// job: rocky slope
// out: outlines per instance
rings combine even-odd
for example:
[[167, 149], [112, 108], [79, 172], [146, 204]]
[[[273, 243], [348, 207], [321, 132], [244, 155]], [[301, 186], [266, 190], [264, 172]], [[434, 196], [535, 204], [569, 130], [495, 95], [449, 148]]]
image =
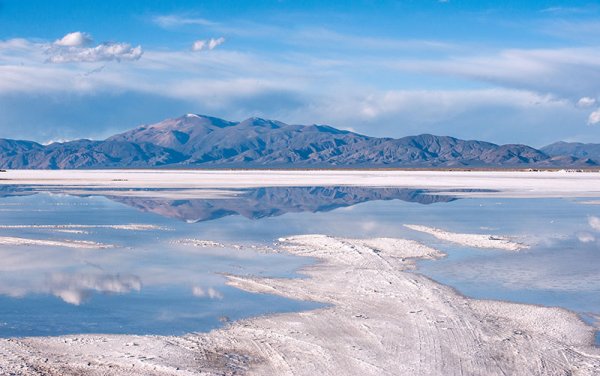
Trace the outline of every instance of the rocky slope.
[[562, 142], [557, 142], [542, 148], [540, 150], [550, 156], [568, 156], [585, 160], [590, 160], [596, 163], [600, 162], [600, 144], [586, 143], [588, 144], [573, 142]]
[[51, 169], [157, 167], [163, 166], [176, 167], [406, 167], [571, 167], [596, 166], [597, 160], [570, 153], [549, 153], [521, 144], [500, 145], [476, 140], [462, 140], [450, 137], [425, 134], [397, 139], [371, 137], [322, 125], [290, 125], [277, 121], [253, 118], [236, 123], [212, 117], [190, 114], [178, 118], [166, 120], [152, 125], [145, 125], [100, 141], [81, 140], [43, 145], [31, 141], [0, 140], [0, 168], [30, 168]]

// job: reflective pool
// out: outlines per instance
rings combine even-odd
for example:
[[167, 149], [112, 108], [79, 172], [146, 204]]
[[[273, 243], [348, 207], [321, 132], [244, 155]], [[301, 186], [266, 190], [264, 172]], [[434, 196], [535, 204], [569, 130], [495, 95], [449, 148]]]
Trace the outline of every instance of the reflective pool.
[[[28, 245], [0, 244], [0, 336], [53, 335], [72, 333], [182, 334], [188, 332], [210, 330], [231, 320], [274, 312], [298, 311], [318, 307], [317, 303], [297, 301], [263, 294], [251, 294], [226, 286], [223, 273], [297, 278], [296, 270], [313, 261], [264, 249], [282, 236], [312, 233], [353, 237], [404, 237], [419, 240], [449, 254], [443, 260], [419, 262], [419, 271], [469, 296], [565, 307], [576, 311], [591, 321], [600, 311], [600, 206], [586, 203], [594, 200], [461, 198], [421, 190], [393, 188], [324, 187], [293, 187], [238, 190], [232, 195], [208, 199], [168, 199], [129, 191], [126, 195], [101, 195], [93, 190], [71, 194], [14, 186], [4, 186], [0, 195], [0, 237], [36, 240]], [[516, 253], [460, 247], [405, 228], [403, 224], [421, 224], [457, 232], [511, 235], [531, 244], [532, 248]]]

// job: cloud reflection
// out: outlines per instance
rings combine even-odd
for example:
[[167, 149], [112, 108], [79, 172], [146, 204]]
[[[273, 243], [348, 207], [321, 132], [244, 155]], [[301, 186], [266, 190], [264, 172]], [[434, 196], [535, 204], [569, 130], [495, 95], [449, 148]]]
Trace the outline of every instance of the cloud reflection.
[[139, 277], [132, 275], [108, 274], [82, 274], [52, 273], [48, 278], [46, 282], [47, 292], [60, 298], [67, 303], [75, 305], [79, 305], [86, 301], [91, 295], [94, 292], [106, 294], [122, 294], [134, 291], [140, 291], [142, 287], [142, 282]]
[[587, 243], [594, 242], [595, 240], [595, 236], [587, 232], [581, 232], [583, 233], [578, 233], [577, 236], [578, 240], [583, 243]]
[[593, 229], [600, 232], [600, 218], [595, 216], [592, 216], [588, 217], [588, 223], [592, 229]]
[[210, 287], [206, 289], [203, 288], [198, 286], [194, 286], [192, 289], [192, 294], [196, 297], [202, 298], [207, 297], [211, 299], [216, 299], [220, 300], [224, 298], [223, 297], [222, 293], [211, 287]]

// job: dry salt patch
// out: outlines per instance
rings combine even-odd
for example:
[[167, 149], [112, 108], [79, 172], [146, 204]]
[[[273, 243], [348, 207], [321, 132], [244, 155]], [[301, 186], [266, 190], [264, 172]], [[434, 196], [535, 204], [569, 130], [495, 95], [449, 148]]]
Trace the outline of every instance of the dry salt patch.
[[412, 230], [429, 234], [441, 240], [470, 247], [479, 248], [499, 249], [509, 251], [519, 251], [530, 247], [526, 244], [513, 241], [510, 237], [485, 234], [474, 234], [454, 233], [437, 228], [419, 225], [412, 225], [408, 224], [404, 226]]
[[56, 232], [74, 234], [89, 234], [89, 232], [88, 231], [72, 229], [57, 229]]
[[109, 228], [118, 230], [139, 231], [163, 230], [166, 230], [166, 228], [161, 226], [146, 224], [127, 224], [123, 225], [104, 225], [94, 226], [97, 228]]
[[176, 244], [191, 245], [196, 247], [205, 248], [225, 248], [226, 246], [225, 244], [218, 242], [208, 240], [194, 239], [180, 239], [182, 240], [177, 240], [173, 242]]
[[269, 246], [250, 244], [223, 243], [210, 240], [187, 238], [189, 239], [181, 239], [173, 241], [172, 244], [185, 245], [202, 248], [227, 248], [239, 250], [250, 250], [263, 253], [278, 253], [278, 250]]
[[575, 201], [579, 204], [590, 205], [600, 205], [600, 200], [590, 200], [586, 201]]
[[115, 246], [107, 244], [90, 241], [68, 240], [46, 240], [15, 237], [8, 237], [0, 236], [0, 245], [32, 246], [50, 246], [85, 249], [99, 249], [112, 248]]
[[48, 229], [61, 230], [62, 232], [66, 232], [66, 230], [89, 229], [110, 229], [132, 231], [166, 230], [167, 228], [155, 225], [147, 224], [133, 224], [111, 225], [93, 225], [71, 224], [65, 224], [63, 225], [0, 225], [0, 229]]

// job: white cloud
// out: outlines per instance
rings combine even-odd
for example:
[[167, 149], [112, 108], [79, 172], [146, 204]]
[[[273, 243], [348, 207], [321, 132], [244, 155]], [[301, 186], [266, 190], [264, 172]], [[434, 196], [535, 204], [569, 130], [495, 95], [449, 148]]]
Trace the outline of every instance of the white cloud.
[[63, 143], [73, 141], [76, 139], [62, 138], [53, 138], [39, 143], [46, 146], [55, 143]]
[[192, 45], [192, 51], [200, 51], [204, 49], [205, 49], [206, 45], [207, 44], [205, 40], [196, 40]]
[[591, 11], [592, 9], [593, 8], [585, 7], [569, 7], [557, 6], [554, 6], [546, 8], [540, 10], [540, 13], [544, 13], [559, 14], [563, 15], [566, 14], [585, 13]]
[[447, 121], [475, 108], [484, 109], [494, 107], [520, 109], [531, 111], [537, 107], [546, 110], [556, 107], [569, 107], [568, 101], [546, 95], [541, 95], [528, 91], [505, 89], [474, 89], [472, 90], [393, 90], [382, 92], [367, 93], [351, 99], [347, 98], [341, 102], [346, 104], [333, 105], [329, 108], [335, 112], [346, 113], [352, 117], [358, 117], [364, 120], [379, 119], [391, 116], [400, 116], [415, 115], [411, 122], [418, 124], [442, 122]]
[[82, 46], [88, 44], [92, 42], [92, 38], [89, 34], [77, 31], [77, 32], [68, 33], [60, 39], [55, 41], [54, 45], [65, 47], [77, 47]]
[[216, 39], [211, 38], [208, 43], [208, 48], [212, 50], [213, 49], [218, 46], [224, 43], [225, 41], [226, 40], [222, 37], [220, 37]]
[[208, 40], [198, 40], [193, 43], [192, 47], [192, 51], [214, 50], [212, 49], [214, 49], [225, 42], [225, 38], [221, 37], [217, 38], [212, 38]]
[[[13, 51], [11, 56], [10, 53], [4, 54], [16, 59], [20, 59], [19, 65], [24, 66], [23, 62], [23, 58], [27, 58], [29, 67], [36, 62], [41, 52], [47, 56], [44, 62], [54, 63], [89, 62], [138, 60], [142, 56], [143, 51], [141, 46], [133, 46], [127, 43], [120, 43], [108, 42], [90, 46], [93, 42], [92, 37], [87, 33], [76, 31], [68, 34], [52, 43], [46, 43], [36, 42], [19, 39], [14, 39], [6, 41], [0, 41], [0, 52], [3, 50]], [[8, 57], [0, 53], [0, 58], [4, 58]], [[16, 56], [15, 52], [19, 52], [20, 56]], [[4, 63], [11, 63], [5, 60]]]
[[596, 48], [582, 47], [580, 48], [533, 49], [508, 49], [497, 51], [490, 51], [475, 55], [466, 54], [435, 59], [411, 59], [399, 60], [385, 63], [386, 65], [403, 71], [463, 78], [478, 82], [490, 83], [498, 86], [522, 89], [544, 93], [551, 93], [557, 96], [566, 97], [580, 97], [585, 93], [596, 93], [600, 82], [600, 51]]
[[122, 61], [126, 60], [130, 61], [139, 59], [143, 53], [141, 46], [133, 47], [129, 44], [125, 43], [104, 43], [97, 46], [88, 48], [74, 47], [61, 48], [57, 49], [52, 49], [47, 52], [51, 55], [47, 60], [48, 62], [55, 63], [84, 62], [117, 61]]
[[591, 216], [589, 217], [588, 218], [588, 223], [592, 229], [597, 230], [595, 231], [600, 231], [600, 218], [595, 216]]
[[213, 26], [218, 25], [218, 23], [203, 18], [195, 17], [190, 17], [175, 15], [160, 15], [162, 16], [157, 16], [152, 19], [153, 22], [163, 28], [168, 28], [185, 25]]
[[293, 45], [311, 47], [319, 46], [331, 50], [347, 49], [352, 50], [361, 49], [391, 51], [395, 50], [410, 51], [419, 51], [423, 50], [440, 51], [448, 51], [456, 49], [457, 45], [437, 40], [419, 39], [405, 39], [378, 37], [340, 33], [327, 28], [318, 27], [316, 28], [307, 28], [301, 29], [290, 34], [289, 31], [277, 31], [280, 35], [285, 36], [286, 40]]
[[[425, 132], [488, 140], [494, 142], [522, 142], [540, 146], [560, 139], [594, 137], [595, 128], [586, 126], [588, 115], [595, 107], [588, 110], [576, 107], [577, 101], [585, 95], [594, 98], [595, 90], [583, 90], [576, 96], [550, 95], [547, 90], [537, 90], [500, 85], [466, 89], [388, 90], [366, 80], [360, 81], [364, 72], [382, 71], [380, 77], [392, 77], [399, 82], [397, 68], [391, 61], [366, 57], [362, 59], [322, 58], [314, 55], [253, 53], [217, 48], [198, 59], [197, 53], [191, 51], [145, 50], [143, 57], [137, 64], [107, 64], [100, 74], [89, 74], [100, 71], [81, 64], [43, 64], [48, 44], [18, 40], [0, 41], [0, 95], [52, 95], [59, 93], [110, 95], [114, 93], [159, 96], [166, 101], [180, 101], [201, 112], [230, 119], [258, 116], [273, 118], [292, 123], [323, 123], [376, 136], [400, 136]], [[63, 56], [56, 57], [54, 61], [96, 61], [102, 54], [98, 51], [85, 53], [95, 47], [61, 47]], [[196, 47], [208, 51], [211, 44], [208, 38]], [[58, 133], [44, 138], [66, 136]], [[220, 42], [215, 36], [213, 46]], [[412, 76], [412, 66], [407, 74]]]
[[25, 51], [29, 50], [31, 47], [32, 43], [26, 39], [20, 38], [12, 38], [14, 39], [4, 40], [0, 40], [0, 51], [4, 50], [8, 50], [19, 51], [17, 50]]
[[583, 97], [579, 99], [577, 103], [577, 107], [584, 108], [590, 107], [597, 103], [595, 98], [587, 97]]
[[600, 123], [600, 109], [597, 109], [589, 115], [588, 120], [588, 124], [591, 125], [595, 125], [599, 123]]

